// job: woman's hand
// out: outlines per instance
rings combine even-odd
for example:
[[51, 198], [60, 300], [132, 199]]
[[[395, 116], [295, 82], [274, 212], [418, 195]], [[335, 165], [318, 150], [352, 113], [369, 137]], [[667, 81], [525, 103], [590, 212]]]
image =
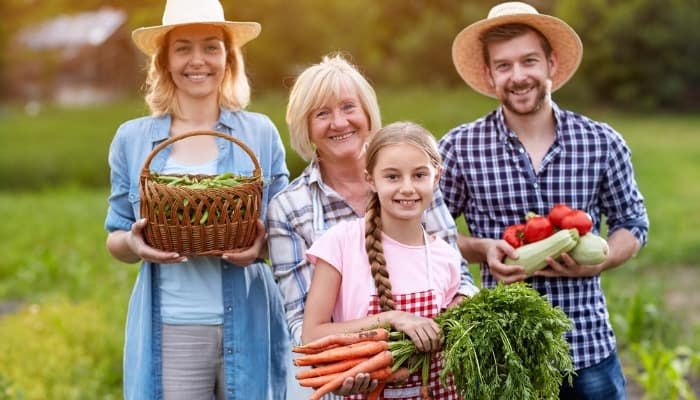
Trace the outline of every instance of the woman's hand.
[[420, 352], [432, 352], [440, 350], [441, 346], [442, 338], [440, 329], [437, 323], [431, 318], [422, 317], [411, 313], [400, 311], [389, 311], [391, 325], [397, 330], [403, 332], [410, 337]]
[[221, 256], [226, 261], [233, 264], [244, 267], [249, 265], [259, 259], [263, 259], [267, 258], [267, 233], [263, 221], [258, 218], [256, 226], [256, 237], [254, 242], [250, 247], [243, 250], [232, 253], [226, 253]]
[[143, 231], [147, 223], [147, 218], [142, 218], [133, 223], [130, 231], [125, 233], [125, 240], [127, 248], [140, 259], [154, 263], [165, 264], [179, 263], [187, 261], [186, 257], [174, 252], [167, 252], [156, 249], [148, 245], [145, 241]]

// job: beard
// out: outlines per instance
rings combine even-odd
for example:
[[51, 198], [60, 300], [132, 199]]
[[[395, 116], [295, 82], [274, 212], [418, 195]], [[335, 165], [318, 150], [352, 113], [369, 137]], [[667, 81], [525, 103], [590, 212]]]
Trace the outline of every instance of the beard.
[[532, 87], [534, 85], [527, 81], [511, 85], [501, 97], [501, 102], [505, 108], [515, 115], [524, 116], [536, 114], [543, 106], [548, 96], [547, 84], [544, 81], [536, 80], [533, 88], [536, 92], [536, 96], [532, 105], [525, 108], [520, 107], [512, 101], [509, 96], [511, 91], [515, 91], [524, 90]]

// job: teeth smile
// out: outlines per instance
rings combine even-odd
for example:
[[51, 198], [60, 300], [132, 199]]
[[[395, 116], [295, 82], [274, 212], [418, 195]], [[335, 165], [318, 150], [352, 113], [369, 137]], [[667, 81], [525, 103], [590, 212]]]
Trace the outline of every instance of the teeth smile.
[[341, 141], [350, 137], [354, 134], [352, 133], [353, 132], [342, 135], [336, 136], [331, 137], [332, 140], [337, 141]]
[[398, 201], [400, 205], [405, 206], [409, 206], [414, 204], [418, 201], [416, 200], [396, 200]]

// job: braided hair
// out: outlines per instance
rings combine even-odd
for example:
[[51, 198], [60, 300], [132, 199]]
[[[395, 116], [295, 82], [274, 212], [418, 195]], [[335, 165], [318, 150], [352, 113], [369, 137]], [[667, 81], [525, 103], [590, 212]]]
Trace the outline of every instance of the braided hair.
[[[395, 310], [395, 304], [392, 294], [392, 288], [381, 239], [382, 228], [381, 213], [381, 204], [377, 193], [375, 192], [370, 197], [365, 214], [365, 247], [377, 291], [381, 311]], [[431, 133], [421, 126], [411, 122], [395, 122], [384, 127], [375, 134], [367, 147], [366, 164], [366, 174], [371, 174], [376, 164], [379, 151], [386, 146], [400, 144], [411, 144], [425, 151], [435, 168], [441, 169], [441, 159], [435, 139]]]

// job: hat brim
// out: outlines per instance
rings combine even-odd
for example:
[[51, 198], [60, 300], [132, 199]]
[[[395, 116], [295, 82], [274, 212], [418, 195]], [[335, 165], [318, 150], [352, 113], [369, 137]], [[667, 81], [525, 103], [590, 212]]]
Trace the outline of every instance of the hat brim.
[[158, 49], [162, 44], [163, 37], [171, 30], [180, 26], [202, 24], [220, 26], [232, 35], [235, 46], [240, 48], [250, 41], [254, 39], [260, 34], [261, 28], [260, 24], [256, 22], [239, 22], [224, 21], [220, 22], [195, 22], [179, 24], [164, 25], [139, 28], [133, 31], [131, 36], [134, 43], [143, 53], [150, 56], [156, 53]]
[[516, 23], [528, 25], [538, 30], [547, 38], [558, 61], [558, 67], [552, 78], [552, 92], [560, 88], [573, 76], [580, 64], [582, 58], [583, 46], [577, 33], [567, 24], [559, 18], [541, 14], [510, 14], [478, 21], [463, 29], [455, 38], [452, 48], [452, 57], [456, 70], [465, 82], [476, 91], [490, 97], [496, 97], [495, 90], [486, 78], [486, 69], [480, 37], [483, 32], [500, 25]]

